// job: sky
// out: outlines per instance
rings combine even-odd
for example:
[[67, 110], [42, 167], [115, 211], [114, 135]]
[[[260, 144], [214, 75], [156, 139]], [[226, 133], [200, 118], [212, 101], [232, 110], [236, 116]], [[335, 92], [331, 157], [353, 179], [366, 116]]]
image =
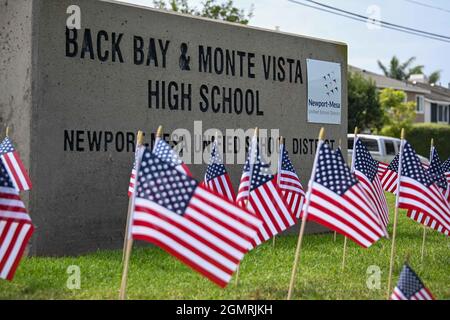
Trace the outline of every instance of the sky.
[[[234, 0], [235, 6], [246, 10], [253, 6], [253, 17], [250, 21], [249, 25], [270, 29], [278, 28], [282, 31], [287, 32], [343, 42], [348, 45], [349, 64], [378, 73], [382, 73], [377, 64], [377, 60], [381, 60], [386, 66], [394, 54], [403, 62], [413, 56], [417, 58], [414, 64], [425, 65], [424, 73], [429, 74], [436, 70], [442, 70], [440, 84], [448, 88], [450, 81], [450, 43], [437, 41], [382, 28], [374, 28], [364, 23], [337, 16], [293, 3], [288, 0]], [[388, 22], [443, 35], [450, 36], [450, 0], [419, 0], [413, 1], [405, 0], [316, 0], [322, 3], [367, 16], [379, 13], [378, 19]], [[153, 0], [119, 0], [141, 5], [152, 6]], [[189, 0], [193, 7], [201, 8], [202, 0]], [[440, 10], [419, 5], [415, 1], [444, 9]]]

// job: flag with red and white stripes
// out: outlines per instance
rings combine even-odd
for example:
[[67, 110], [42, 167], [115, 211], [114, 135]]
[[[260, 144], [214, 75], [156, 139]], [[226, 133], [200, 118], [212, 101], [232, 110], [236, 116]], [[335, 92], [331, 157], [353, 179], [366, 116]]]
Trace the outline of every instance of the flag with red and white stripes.
[[25, 168], [20, 158], [18, 153], [15, 149], [10, 139], [7, 136], [0, 145], [0, 159], [3, 163], [6, 169], [15, 189], [19, 191], [31, 189], [32, 185], [31, 181]]
[[240, 181], [236, 198], [236, 203], [240, 206], [244, 208], [247, 206], [248, 198], [249, 200], [250, 184], [250, 156], [252, 153], [252, 148], [254, 151], [256, 147], [256, 143], [254, 146], [255, 140], [253, 139], [248, 151], [248, 156], [244, 165], [243, 172]]
[[302, 217], [307, 216], [307, 220], [311, 220], [344, 235], [361, 246], [366, 248], [370, 246], [385, 234], [381, 223], [373, 208], [373, 204], [367, 197], [366, 193], [342, 158], [337, 152], [333, 152], [327, 144], [321, 142], [318, 151], [316, 169], [312, 174], [314, 178], [311, 182], [306, 198], [310, 197], [310, 201], [306, 212], [306, 206], [302, 212]]
[[235, 193], [232, 186], [231, 180], [228, 174], [224, 165], [221, 157], [217, 149], [217, 144], [215, 140], [212, 144], [210, 160], [206, 171], [203, 184], [209, 189], [223, 196], [230, 201], [233, 202], [235, 201]]
[[[427, 172], [432, 181], [435, 183], [439, 190], [447, 201], [450, 202], [450, 185], [447, 181], [443, 170], [441, 161], [438, 155], [436, 148], [433, 145], [431, 152], [431, 157]], [[408, 209], [407, 216], [416, 221], [422, 224], [447, 235], [449, 234], [449, 230], [439, 223], [439, 221], [435, 219], [431, 216], [416, 209]]]
[[396, 192], [398, 181], [398, 173], [399, 154], [397, 154], [384, 171], [380, 178], [382, 187], [385, 191], [395, 194]]
[[450, 231], [444, 228], [442, 224], [438, 223], [439, 222], [435, 219], [429, 216], [418, 210], [408, 210], [407, 215], [410, 218], [423, 225], [442, 233], [447, 236], [450, 234]]
[[442, 164], [442, 168], [443, 170], [448, 183], [450, 183], [450, 158], [449, 158]]
[[292, 213], [295, 217], [300, 218], [302, 208], [304, 201], [304, 197], [305, 193], [299, 178], [291, 161], [290, 160], [289, 155], [285, 147], [284, 143], [280, 144], [279, 165], [278, 172], [276, 176], [276, 180], [278, 184], [279, 189], [281, 190], [287, 205]]
[[284, 199], [281, 191], [277, 186], [275, 178], [270, 169], [270, 165], [266, 163], [261, 154], [257, 137], [253, 137], [252, 142], [252, 146], [249, 153], [247, 161], [250, 168], [250, 175], [248, 199], [247, 208], [263, 221], [263, 225], [258, 234], [259, 241], [256, 242], [256, 246], [265, 241], [282, 232], [288, 228], [294, 225], [296, 221], [294, 216], [289, 209]]
[[403, 152], [401, 156], [401, 171], [399, 197], [399, 208], [419, 211], [431, 219], [436, 220], [436, 223], [442, 226], [441, 232], [447, 235], [450, 230], [450, 204], [439, 189], [438, 185], [434, 182], [429, 173], [425, 170], [411, 145], [407, 142], [403, 141]]
[[24, 251], [33, 232], [34, 228], [31, 221], [24, 204], [20, 199], [19, 192], [15, 189], [6, 169], [0, 161], [0, 278], [10, 280], [12, 280], [22, 257]]
[[354, 172], [366, 192], [368, 197], [375, 205], [375, 212], [378, 216], [384, 228], [387, 228], [389, 221], [389, 211], [387, 201], [379, 178], [377, 173], [379, 165], [378, 161], [374, 160], [367, 148], [360, 139], [356, 138], [354, 156], [355, 156], [354, 167]]
[[[134, 193], [136, 180], [136, 173], [137, 171], [136, 166], [138, 154], [137, 150], [136, 150], [131, 173], [130, 178], [129, 186], [128, 191], [128, 195], [129, 197]], [[141, 146], [136, 147], [139, 148], [141, 148]]]
[[262, 224], [260, 220], [252, 214], [230, 202], [221, 196], [199, 185], [196, 180], [180, 172], [170, 164], [163, 161], [148, 150], [144, 150], [139, 166], [136, 188], [131, 233], [134, 239], [144, 240], [156, 245], [163, 249], [212, 281], [222, 287], [227, 285], [240, 262], [251, 247]]
[[182, 173], [192, 177], [192, 173], [190, 171], [188, 167], [182, 160], [180, 157], [170, 146], [164, 139], [157, 139], [153, 149], [153, 153], [159, 158], [165, 162], [169, 163]]
[[389, 164], [386, 163], [381, 161], [378, 161], [377, 172], [378, 175], [380, 179], [381, 179], [381, 178], [387, 169], [389, 165]]
[[397, 285], [394, 290], [391, 296], [391, 300], [434, 300], [433, 296], [429, 289], [425, 286], [421, 280], [409, 265], [405, 264], [402, 269]]

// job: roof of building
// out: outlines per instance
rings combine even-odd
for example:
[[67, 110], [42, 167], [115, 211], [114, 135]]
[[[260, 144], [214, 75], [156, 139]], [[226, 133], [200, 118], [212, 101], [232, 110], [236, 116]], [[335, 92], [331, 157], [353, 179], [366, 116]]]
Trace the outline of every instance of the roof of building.
[[450, 89], [437, 85], [436, 84], [432, 85], [425, 83], [418, 82], [414, 82], [413, 85], [419, 88], [425, 89], [429, 91], [429, 93], [424, 95], [426, 99], [427, 99], [438, 102], [446, 102], [450, 103]]
[[421, 87], [413, 84], [407, 81], [402, 81], [395, 79], [369, 71], [352, 66], [348, 65], [348, 72], [356, 72], [362, 75], [364, 78], [373, 80], [378, 88], [392, 88], [396, 90], [401, 90], [407, 92], [419, 93], [424, 94], [429, 94], [430, 90]]

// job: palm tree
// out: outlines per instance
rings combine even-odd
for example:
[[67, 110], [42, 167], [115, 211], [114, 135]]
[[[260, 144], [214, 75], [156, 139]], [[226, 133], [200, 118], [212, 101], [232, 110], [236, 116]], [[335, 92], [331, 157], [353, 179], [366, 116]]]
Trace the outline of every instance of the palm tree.
[[412, 74], [423, 73], [423, 65], [420, 65], [409, 68], [416, 59], [416, 57], [412, 57], [403, 63], [400, 63], [399, 59], [395, 56], [393, 56], [390, 62], [389, 70], [381, 61], [378, 60], [378, 65], [382, 70], [386, 76], [399, 80], [406, 80]]
[[[383, 64], [380, 60], [377, 61], [380, 68], [387, 77], [393, 78], [399, 80], [406, 80], [413, 74], [424, 74], [423, 70], [425, 66], [419, 65], [411, 67], [412, 63], [416, 60], [416, 57], [412, 57], [403, 63], [400, 63], [399, 59], [394, 55], [390, 61], [389, 68]], [[439, 81], [441, 72], [440, 70], [431, 73], [428, 77], [428, 81], [431, 85], [431, 83], [436, 83]]]

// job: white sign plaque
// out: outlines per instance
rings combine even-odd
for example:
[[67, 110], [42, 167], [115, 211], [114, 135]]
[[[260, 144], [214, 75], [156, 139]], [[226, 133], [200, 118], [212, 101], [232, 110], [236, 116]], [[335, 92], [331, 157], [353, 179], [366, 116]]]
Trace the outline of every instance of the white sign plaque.
[[307, 59], [307, 82], [308, 86], [307, 113], [308, 111], [307, 118], [308, 122], [315, 123], [341, 124], [341, 110], [342, 106], [341, 99], [342, 95], [341, 74], [341, 65], [337, 63], [319, 60]]

